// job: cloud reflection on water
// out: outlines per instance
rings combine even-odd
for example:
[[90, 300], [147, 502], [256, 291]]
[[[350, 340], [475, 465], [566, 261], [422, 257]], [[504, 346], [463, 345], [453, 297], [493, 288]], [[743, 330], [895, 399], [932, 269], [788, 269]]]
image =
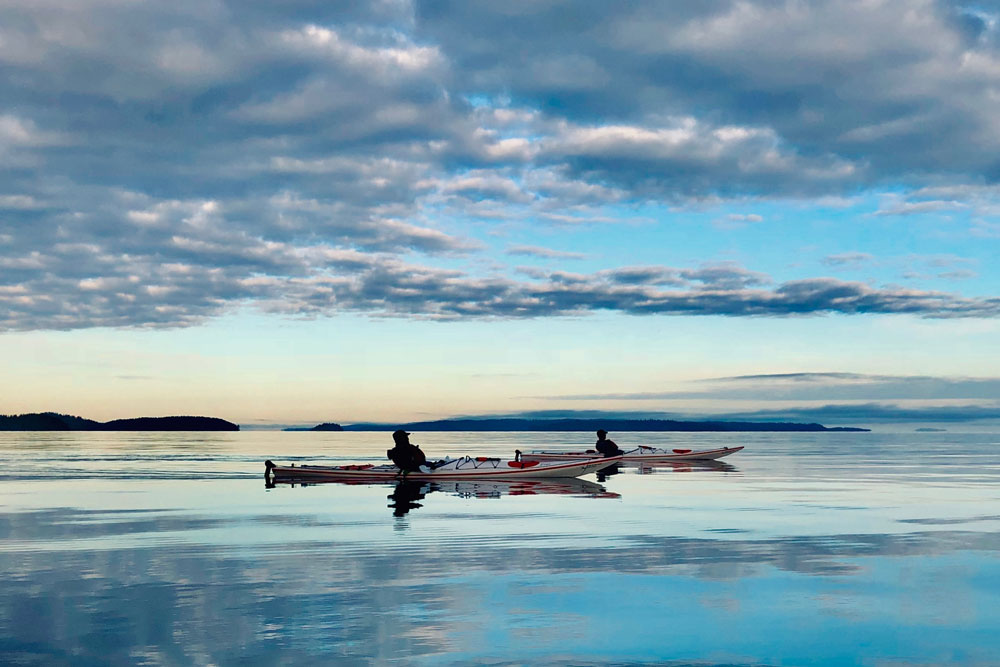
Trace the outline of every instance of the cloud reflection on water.
[[[197, 480], [123, 479], [117, 474], [106, 478], [7, 481], [0, 506], [0, 663], [97, 664], [321, 663], [520, 664], [811, 664], [890, 663], [985, 664], [998, 652], [1000, 517], [983, 510], [996, 496], [995, 476], [979, 459], [957, 458], [946, 467], [927, 464], [940, 448], [917, 453], [907, 466], [873, 462], [869, 438], [839, 456], [810, 456], [795, 435], [767, 441], [791, 444], [795, 457], [763, 444], [735, 465], [623, 469], [601, 481], [544, 482], [550, 492], [512, 482], [440, 483], [413, 486], [320, 484], [264, 489], [259, 479]], [[991, 442], [974, 451], [989, 456]], [[219, 460], [220, 474], [233, 464]]]
[[[708, 539], [634, 534], [606, 548], [566, 545], [548, 535], [518, 536], [513, 535], [413, 534], [412, 539], [395, 545], [376, 540], [364, 547], [337, 539], [342, 523], [285, 515], [233, 518], [147, 512], [118, 512], [55, 509], [2, 515], [0, 565], [7, 581], [0, 596], [0, 653], [15, 662], [119, 663], [149, 659], [155, 662], [314, 661], [320, 653], [327, 657], [365, 654], [376, 660], [402, 656], [442, 654], [454, 649], [455, 637], [483, 632], [478, 604], [496, 582], [513, 577], [527, 585], [560, 581], [574, 592], [580, 586], [598, 585], [608, 571], [625, 578], [661, 576], [652, 591], [675, 579], [714, 582], [705, 592], [743, 580], [780, 581], [777, 571], [822, 577], [867, 579], [866, 569], [928, 557], [954, 557], [969, 553], [995, 559], [1000, 547], [1000, 533], [949, 530], [891, 534], [847, 534], [766, 539]], [[290, 524], [307, 525], [312, 539], [291, 544], [255, 544], [252, 538], [224, 545], [174, 544], [171, 535], [233, 529], [233, 523], [250, 523], [267, 532]], [[47, 547], [139, 535], [152, 536], [143, 546], [127, 539], [117, 547], [69, 549]], [[740, 604], [731, 591], [706, 598], [708, 607]], [[553, 609], [545, 612], [552, 623], [588, 624]], [[835, 595], [819, 592], [821, 602], [838, 612]], [[543, 597], [537, 590], [521, 601], [538, 605]], [[440, 515], [443, 524], [463, 517]], [[847, 610], [857, 612], [848, 595]]]

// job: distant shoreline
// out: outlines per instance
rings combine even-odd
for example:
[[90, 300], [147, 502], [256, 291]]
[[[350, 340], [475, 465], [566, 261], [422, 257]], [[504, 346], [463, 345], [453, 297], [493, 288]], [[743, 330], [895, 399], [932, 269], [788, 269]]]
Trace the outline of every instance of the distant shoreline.
[[687, 421], [652, 419], [618, 419], [584, 418], [562, 419], [524, 419], [510, 418], [480, 419], [453, 419], [397, 424], [365, 423], [342, 426], [331, 424], [324, 424], [314, 427], [286, 428], [285, 431], [393, 431], [397, 429], [412, 431], [519, 431], [527, 432], [592, 431], [599, 429], [621, 432], [645, 432], [664, 431], [687, 432], [869, 432], [871, 429], [856, 427], [827, 427], [817, 423], [698, 421]]
[[[362, 423], [343, 426], [332, 422], [327, 422], [310, 427], [289, 427], [281, 430], [304, 432], [370, 431], [385, 432], [400, 429], [417, 432], [423, 431], [566, 432], [584, 432], [602, 429], [614, 432], [870, 432], [869, 428], [851, 427], [828, 427], [815, 423], [723, 421], [724, 420], [688, 421], [657, 419], [584, 418], [536, 419], [512, 418], [476, 418], [472, 419], [450, 419], [396, 424], [378, 423]], [[240, 425], [218, 418], [199, 416], [146, 417], [99, 422], [80, 417], [49, 412], [17, 415], [0, 415], [0, 431], [240, 431]]]
[[147, 431], [156, 432], [179, 431], [240, 431], [239, 425], [216, 417], [188, 416], [147, 417], [112, 420], [104, 423], [80, 417], [49, 412], [14, 415], [0, 415], [0, 431], [78, 431], [82, 432], [117, 431]]

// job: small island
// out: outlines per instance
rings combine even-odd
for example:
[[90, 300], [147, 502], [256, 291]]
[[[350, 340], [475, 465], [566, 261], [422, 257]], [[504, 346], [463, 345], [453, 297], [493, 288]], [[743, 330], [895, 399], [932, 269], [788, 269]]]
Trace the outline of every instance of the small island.
[[290, 427], [282, 429], [284, 431], [342, 431], [346, 430], [339, 424], [335, 423], [323, 423], [313, 427]]
[[214, 417], [190, 416], [144, 417], [112, 420], [104, 423], [84, 418], [51, 412], [14, 415], [0, 415], [0, 431], [240, 431], [239, 425]]

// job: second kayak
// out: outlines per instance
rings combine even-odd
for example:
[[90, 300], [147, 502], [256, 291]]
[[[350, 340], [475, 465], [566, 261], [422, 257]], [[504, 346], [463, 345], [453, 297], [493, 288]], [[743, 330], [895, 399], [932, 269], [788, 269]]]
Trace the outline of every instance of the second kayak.
[[[668, 449], [641, 446], [634, 449], [626, 451], [619, 457], [607, 458], [602, 458], [601, 461], [616, 461], [620, 458], [621, 462], [644, 462], [693, 461], [716, 460], [743, 450], [745, 446], [727, 447], [705, 450], [697, 450], [681, 448]], [[522, 454], [522, 459], [526, 461], [554, 462], [592, 459], [603, 456], [594, 449], [581, 452], [567, 452], [535, 451]]]

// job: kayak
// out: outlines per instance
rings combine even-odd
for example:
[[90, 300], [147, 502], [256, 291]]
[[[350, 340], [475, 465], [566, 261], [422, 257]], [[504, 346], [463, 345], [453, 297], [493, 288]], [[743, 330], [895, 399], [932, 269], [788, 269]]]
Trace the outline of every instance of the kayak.
[[394, 465], [361, 464], [341, 466], [326, 466], [304, 465], [279, 466], [269, 461], [265, 462], [266, 472], [276, 480], [283, 479], [313, 480], [332, 479], [394, 480], [399, 479], [428, 480], [461, 479], [515, 479], [552, 477], [573, 478], [597, 471], [621, 460], [621, 456], [596, 459], [592, 457], [550, 462], [465, 456], [460, 458], [447, 459], [432, 466], [422, 466], [418, 471], [404, 472]]
[[[745, 446], [728, 447], [706, 450], [696, 450], [680, 448], [666, 449], [644, 446], [640, 446], [621, 454], [621, 461], [626, 463], [635, 462], [702, 461], [719, 459], [743, 450]], [[603, 456], [595, 450], [587, 450], [582, 452], [560, 452], [538, 451], [523, 453], [521, 458], [526, 461], [552, 462], [561, 461], [585, 460]], [[607, 458], [602, 460], [609, 461], [613, 459]]]

